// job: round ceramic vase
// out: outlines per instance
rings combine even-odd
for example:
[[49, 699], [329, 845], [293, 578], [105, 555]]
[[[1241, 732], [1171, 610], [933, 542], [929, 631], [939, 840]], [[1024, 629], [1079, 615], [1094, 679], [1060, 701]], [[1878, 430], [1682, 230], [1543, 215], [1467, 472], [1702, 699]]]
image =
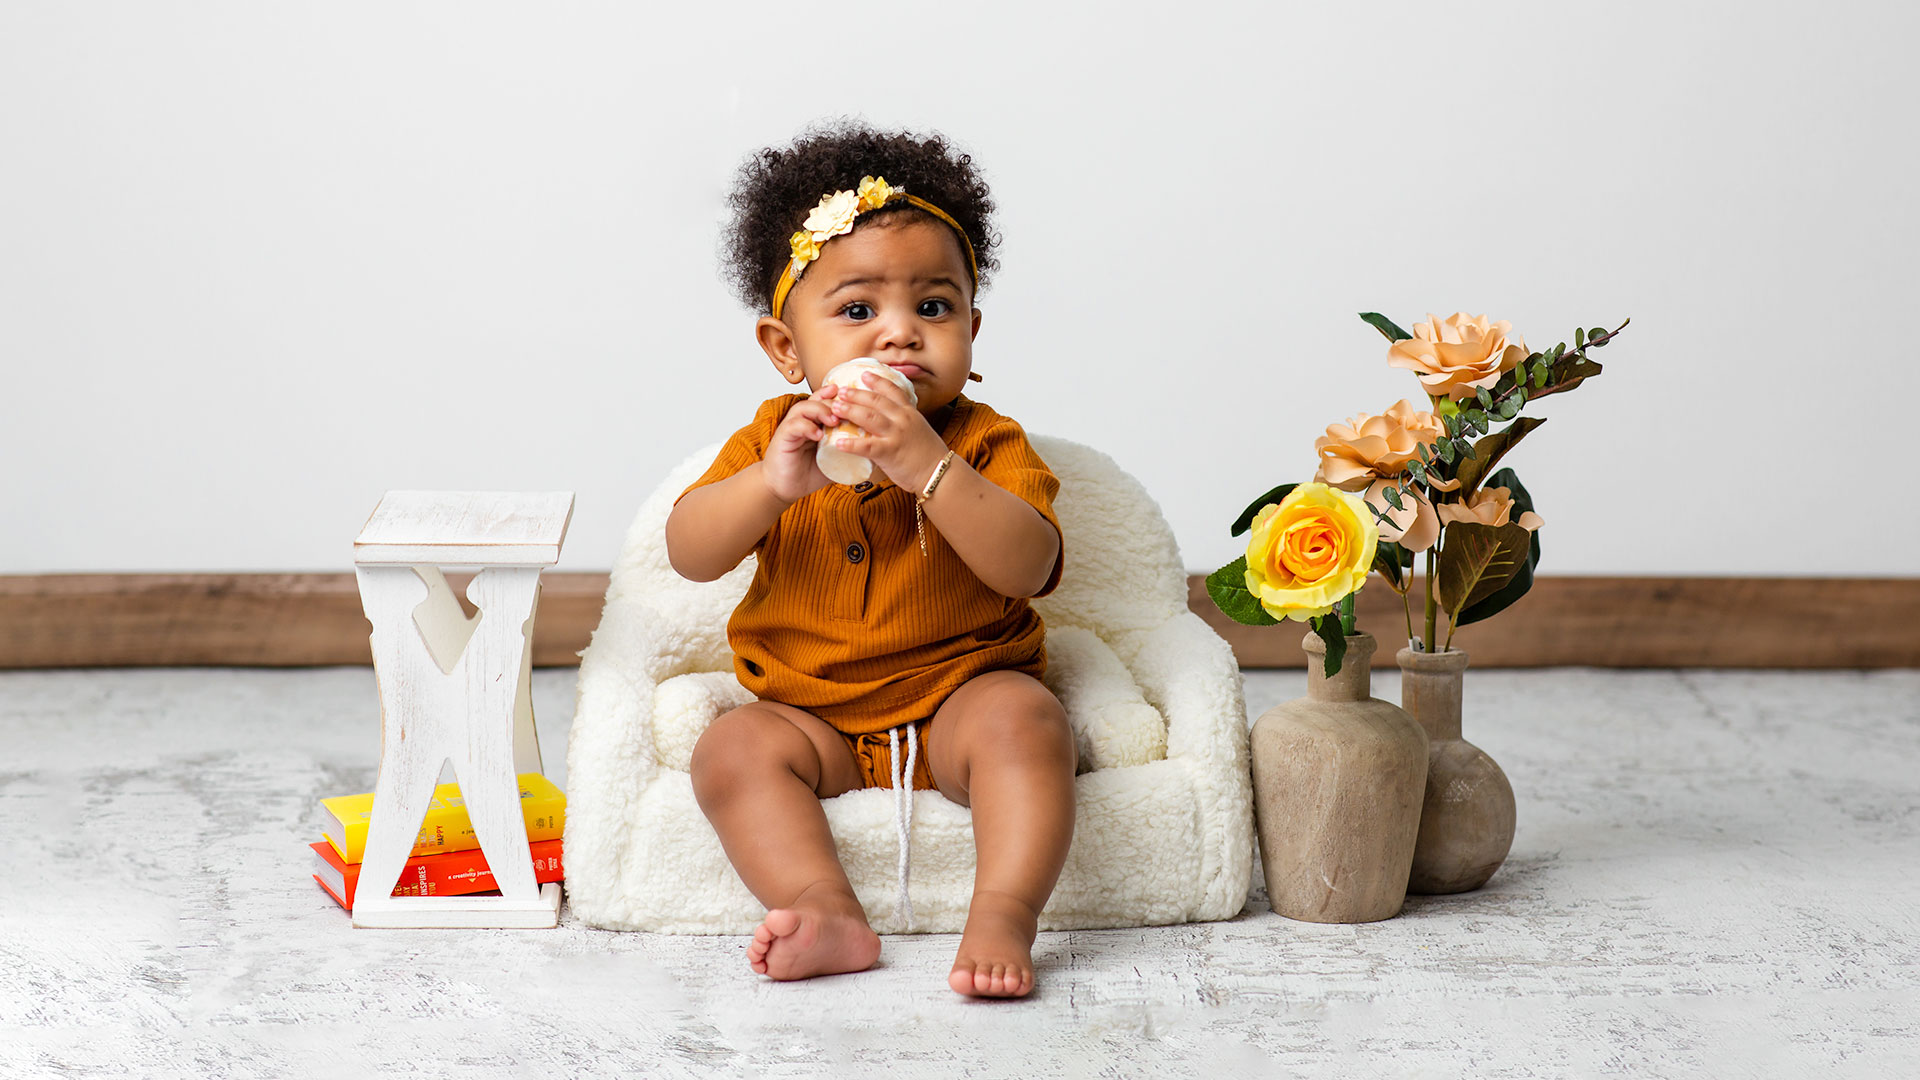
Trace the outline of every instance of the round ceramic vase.
[[1485, 884], [1503, 863], [1511, 847], [1516, 823], [1515, 799], [1510, 782], [1498, 764], [1482, 750], [1461, 738], [1462, 680], [1469, 661], [1466, 652], [1452, 649], [1430, 654], [1403, 647], [1396, 656], [1402, 672], [1402, 704], [1426, 732], [1431, 746], [1425, 794], [1408, 891], [1425, 896], [1473, 891]]
[[1257, 831], [1269, 899], [1275, 913], [1297, 920], [1326, 923], [1364, 923], [1391, 918], [1399, 912], [1406, 896], [1428, 765], [1427, 735], [1402, 708], [1370, 696], [1370, 663], [1377, 644], [1369, 634], [1349, 635], [1342, 669], [1330, 680], [1324, 676], [1325, 643], [1311, 632], [1302, 644], [1308, 658], [1308, 696], [1269, 709], [1253, 726], [1250, 743]]

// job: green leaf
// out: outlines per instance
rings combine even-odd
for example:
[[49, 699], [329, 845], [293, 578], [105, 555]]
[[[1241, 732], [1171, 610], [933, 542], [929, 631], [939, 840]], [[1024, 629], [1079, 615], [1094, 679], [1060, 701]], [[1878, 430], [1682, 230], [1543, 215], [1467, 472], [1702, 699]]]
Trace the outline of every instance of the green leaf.
[[1310, 625], [1326, 645], [1323, 672], [1324, 676], [1330, 678], [1337, 674], [1341, 668], [1346, 648], [1345, 636], [1341, 627], [1341, 620], [1336, 612], [1310, 619]]
[[1476, 399], [1483, 410], [1487, 410], [1493, 408], [1493, 399], [1491, 394], [1487, 388], [1483, 387], [1477, 387], [1475, 393]]
[[1206, 580], [1207, 592], [1221, 611], [1239, 623], [1258, 626], [1274, 625], [1281, 621], [1267, 612], [1247, 588], [1245, 582], [1248, 560], [1243, 556], [1231, 563], [1211, 573]]
[[1550, 374], [1550, 384], [1536, 391], [1533, 396], [1538, 398], [1575, 389], [1584, 379], [1600, 375], [1603, 366], [1582, 356], [1571, 358], [1568, 362], [1556, 366]]
[[1512, 397], [1499, 403], [1498, 416], [1501, 421], [1511, 420], [1518, 412], [1520, 407], [1519, 402]]
[[1588, 336], [1585, 329], [1576, 329], [1574, 337], [1576, 349], [1580, 349], [1585, 347]]
[[1378, 543], [1372, 569], [1386, 579], [1397, 592], [1403, 590], [1401, 568], [1411, 562], [1411, 553], [1398, 543], [1383, 540]]
[[1421, 443], [1416, 446], [1419, 459], [1423, 463], [1429, 463], [1432, 459], [1427, 443]]
[[1275, 487], [1248, 506], [1234, 522], [1230, 534], [1232, 536], [1239, 536], [1247, 532], [1259, 511], [1266, 506], [1280, 502], [1293, 488], [1297, 487], [1298, 483], [1288, 483]]
[[1388, 503], [1395, 510], [1404, 511], [1405, 507], [1400, 498], [1400, 491], [1397, 487], [1390, 485], [1382, 489], [1382, 495]]
[[[1452, 620], [1455, 627], [1469, 625], [1499, 613], [1516, 602], [1530, 590], [1541, 553], [1539, 530], [1534, 530], [1531, 536], [1526, 560], [1516, 573], [1497, 591], [1467, 606]], [[1513, 501], [1512, 518], [1517, 518], [1521, 513], [1534, 510], [1531, 497], [1511, 469], [1503, 469], [1487, 479], [1488, 487], [1507, 487]]]
[[[1602, 327], [1595, 327], [1588, 331], [1588, 339], [1601, 338], [1606, 336], [1606, 330]], [[1603, 341], [1597, 347], [1604, 347], [1609, 342]]]
[[1439, 598], [1453, 625], [1458, 626], [1459, 613], [1471, 605], [1497, 592], [1525, 565], [1532, 533], [1517, 524], [1494, 526], [1471, 521], [1456, 521], [1446, 527], [1437, 572]]
[[1455, 459], [1454, 440], [1443, 438], [1436, 445], [1438, 455], [1444, 463], [1451, 464]]
[[1457, 497], [1463, 501], [1469, 498], [1478, 487], [1481, 479], [1497, 464], [1500, 458], [1531, 431], [1547, 421], [1542, 418], [1527, 417], [1515, 420], [1513, 424], [1478, 441], [1470, 454], [1463, 456], [1455, 474], [1462, 482]]
[[1411, 338], [1410, 334], [1381, 314], [1369, 312], [1358, 314], [1361, 318], [1379, 331], [1392, 343]]

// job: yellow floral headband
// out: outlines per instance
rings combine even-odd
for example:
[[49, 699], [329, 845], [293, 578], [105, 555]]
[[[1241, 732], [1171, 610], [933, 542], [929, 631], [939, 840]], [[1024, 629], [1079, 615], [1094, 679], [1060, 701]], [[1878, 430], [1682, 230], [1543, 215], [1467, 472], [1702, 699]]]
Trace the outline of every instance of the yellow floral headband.
[[885, 206], [890, 200], [903, 199], [909, 204], [933, 215], [954, 229], [966, 251], [974, 285], [978, 285], [978, 270], [973, 247], [964, 229], [950, 215], [928, 202], [907, 192], [904, 186], [889, 186], [882, 177], [865, 176], [856, 190], [842, 190], [823, 197], [804, 222], [803, 227], [790, 238], [792, 257], [776, 285], [772, 298], [771, 316], [779, 319], [786, 298], [809, 264], [818, 257], [823, 244], [831, 238], [851, 231], [859, 214]]

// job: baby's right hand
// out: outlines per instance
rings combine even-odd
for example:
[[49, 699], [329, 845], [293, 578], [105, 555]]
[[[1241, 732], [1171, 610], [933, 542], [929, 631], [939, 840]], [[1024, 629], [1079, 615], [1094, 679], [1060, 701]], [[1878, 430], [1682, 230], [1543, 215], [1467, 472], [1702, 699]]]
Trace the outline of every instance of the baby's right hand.
[[829, 384], [812, 396], [794, 405], [773, 432], [761, 467], [763, 477], [770, 491], [784, 502], [792, 503], [832, 482], [817, 467], [816, 452], [819, 442], [841, 422], [832, 412], [830, 403], [840, 388]]

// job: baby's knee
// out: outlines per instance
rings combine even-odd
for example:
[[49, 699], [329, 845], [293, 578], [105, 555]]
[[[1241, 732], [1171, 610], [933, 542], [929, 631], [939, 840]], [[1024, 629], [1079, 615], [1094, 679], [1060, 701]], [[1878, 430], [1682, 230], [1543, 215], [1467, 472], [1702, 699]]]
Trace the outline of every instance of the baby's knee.
[[716, 718], [696, 742], [689, 765], [696, 800], [705, 807], [717, 799], [749, 789], [753, 783], [781, 770], [791, 770], [792, 746], [788, 745], [797, 734], [786, 720], [755, 703], [735, 709]]
[[999, 746], [1029, 761], [1062, 763], [1070, 772], [1077, 766], [1077, 744], [1064, 710], [1058, 699], [1035, 680], [1026, 685], [1010, 685], [1000, 694], [983, 716], [990, 731], [986, 732], [988, 745]]

